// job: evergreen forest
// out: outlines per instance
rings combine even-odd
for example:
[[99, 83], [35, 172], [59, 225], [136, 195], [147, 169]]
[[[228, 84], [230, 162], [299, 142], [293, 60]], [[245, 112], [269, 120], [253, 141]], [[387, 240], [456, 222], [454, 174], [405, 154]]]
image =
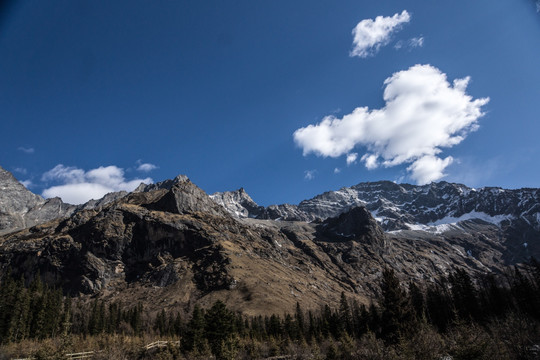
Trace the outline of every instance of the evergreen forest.
[[[303, 309], [299, 304], [288, 313], [251, 317], [232, 312], [219, 300], [206, 310], [197, 305], [188, 313], [161, 311], [155, 314], [147, 313], [143, 304], [107, 303], [98, 299], [87, 301], [64, 296], [60, 290], [51, 288], [42, 283], [39, 273], [33, 280], [14, 279], [8, 274], [0, 281], [0, 358], [66, 359], [65, 354], [91, 350], [93, 359], [403, 359], [540, 359], [540, 263], [533, 259], [525, 266], [508, 269], [507, 273], [473, 278], [461, 268], [435, 281], [420, 283], [401, 283], [393, 270], [383, 269], [379, 298], [366, 305], [352, 301], [342, 294], [338, 308], [326, 305], [318, 309]], [[144, 345], [155, 340], [163, 340], [160, 346], [149, 349]]]

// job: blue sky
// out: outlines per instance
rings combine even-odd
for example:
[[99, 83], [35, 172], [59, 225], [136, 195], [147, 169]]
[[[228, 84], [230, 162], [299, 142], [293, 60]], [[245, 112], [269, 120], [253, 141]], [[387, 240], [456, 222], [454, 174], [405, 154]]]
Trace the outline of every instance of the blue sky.
[[75, 202], [112, 190], [129, 189], [141, 181], [160, 181], [183, 173], [208, 193], [243, 188], [260, 204], [295, 203], [317, 194], [366, 181], [386, 180], [415, 183], [443, 180], [463, 183], [470, 186], [540, 187], [540, 123], [537, 110], [540, 99], [540, 3], [531, 0], [469, 1], [241, 1], [19, 1], [3, 4], [0, 16], [0, 164], [37, 193]]

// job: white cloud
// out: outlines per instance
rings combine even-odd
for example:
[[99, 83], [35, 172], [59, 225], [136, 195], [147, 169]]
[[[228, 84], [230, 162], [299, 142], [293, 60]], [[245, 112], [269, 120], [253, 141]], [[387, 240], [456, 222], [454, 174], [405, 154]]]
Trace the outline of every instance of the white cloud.
[[141, 182], [148, 183], [154, 182], [151, 178], [126, 180], [124, 176], [124, 169], [114, 166], [101, 167], [87, 171], [74, 167], [68, 167], [60, 164], [43, 174], [42, 181], [49, 182], [60, 182], [60, 184], [52, 186], [44, 190], [42, 194], [45, 198], [56, 197], [60, 197], [64, 202], [75, 204], [81, 204], [86, 202], [91, 199], [98, 199], [111, 192], [120, 191], [133, 191]]
[[24, 185], [27, 189], [33, 186], [34, 185], [31, 180], [24, 180], [19, 182], [23, 185]]
[[355, 163], [357, 159], [358, 155], [357, 153], [351, 153], [347, 155], [346, 160], [347, 165], [350, 165]]
[[449, 83], [445, 74], [431, 65], [416, 65], [406, 70], [395, 73], [384, 81], [385, 87], [383, 97], [385, 104], [384, 108], [371, 110], [366, 107], [359, 107], [341, 118], [327, 116], [318, 124], [306, 126], [295, 131], [293, 136], [296, 144], [302, 148], [304, 156], [311, 153], [325, 157], [338, 157], [349, 153], [357, 146], [365, 146], [368, 150], [361, 158], [368, 169], [374, 169], [381, 165], [387, 167], [403, 164], [411, 164], [408, 168], [412, 178], [420, 184], [439, 179], [444, 176], [444, 169], [452, 162], [451, 158], [442, 159], [435, 156], [445, 148], [455, 146], [465, 139], [468, 134], [478, 128], [477, 121], [483, 115], [482, 106], [488, 103], [489, 98], [474, 99], [465, 92], [469, 81], [469, 77], [454, 80], [453, 85]]
[[424, 38], [422, 36], [418, 37], [412, 38], [406, 41], [401, 40], [397, 42], [394, 46], [395, 50], [406, 49], [411, 50], [411, 49], [419, 47], [423, 47], [424, 42]]
[[411, 178], [420, 184], [426, 184], [439, 179], [447, 175], [443, 173], [444, 169], [453, 162], [453, 158], [449, 156], [444, 159], [442, 159], [432, 155], [426, 155], [414, 161], [407, 169], [407, 170], [411, 172]]
[[27, 170], [26, 168], [18, 167], [14, 169], [14, 171], [24, 175], [27, 174]]
[[540, 0], [538, 0], [536, 3], [536, 9], [539, 14], [540, 12]]
[[18, 150], [23, 152], [27, 154], [33, 154], [35, 151], [35, 149], [31, 147], [24, 147], [20, 146], [22, 147], [18, 147]]
[[307, 170], [305, 171], [304, 172], [304, 179], [307, 180], [313, 180], [315, 177], [316, 170]]
[[408, 42], [410, 47], [414, 47], [412, 48], [419, 47], [423, 47], [424, 42], [424, 38], [422, 36], [420, 37], [411, 38]]
[[142, 163], [140, 160], [136, 163], [138, 163], [137, 171], [145, 172], [149, 172], [154, 170], [158, 168], [159, 167], [155, 165], [150, 163]]
[[341, 169], [336, 167], [334, 170], [334, 174], [337, 174], [341, 172]]
[[391, 17], [376, 16], [375, 20], [371, 19], [365, 19], [359, 22], [353, 30], [353, 48], [350, 53], [350, 56], [357, 56], [363, 58], [373, 55], [383, 46], [387, 45], [389, 43], [392, 33], [401, 28], [402, 24], [409, 22], [411, 17], [407, 11], [403, 10], [401, 14], [396, 13]]

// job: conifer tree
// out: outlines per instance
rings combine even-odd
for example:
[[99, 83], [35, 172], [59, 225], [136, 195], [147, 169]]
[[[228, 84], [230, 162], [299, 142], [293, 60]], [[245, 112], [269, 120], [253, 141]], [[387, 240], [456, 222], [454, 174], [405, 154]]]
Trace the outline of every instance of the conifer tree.
[[196, 350], [202, 351], [204, 347], [205, 337], [205, 322], [204, 311], [198, 306], [200, 305], [195, 305], [194, 310], [193, 308], [192, 316], [187, 326], [185, 337], [184, 341], [182, 343], [185, 351], [189, 351], [188, 352]]
[[296, 305], [295, 316], [295, 320], [297, 325], [298, 335], [297, 340], [301, 340], [305, 335], [305, 325], [304, 314], [300, 306], [299, 302], [297, 302]]
[[340, 300], [339, 313], [338, 315], [339, 319], [339, 328], [341, 333], [345, 332], [350, 335], [353, 331], [352, 332], [353, 325], [352, 316], [349, 304], [344, 292], [342, 292]]
[[223, 344], [227, 343], [233, 335], [235, 320], [234, 314], [230, 312], [222, 301], [218, 300], [214, 304], [205, 314], [205, 333], [212, 352], [218, 359], [222, 357]]
[[412, 309], [407, 297], [400, 285], [400, 283], [392, 269], [384, 268], [381, 286], [382, 294], [381, 307], [382, 311], [381, 336], [388, 343], [393, 344], [397, 343], [400, 337], [406, 333], [412, 321]]
[[409, 292], [410, 302], [414, 311], [415, 315], [417, 319], [421, 319], [424, 315], [425, 311], [425, 303], [424, 296], [422, 292], [418, 286], [412, 281], [409, 284]]

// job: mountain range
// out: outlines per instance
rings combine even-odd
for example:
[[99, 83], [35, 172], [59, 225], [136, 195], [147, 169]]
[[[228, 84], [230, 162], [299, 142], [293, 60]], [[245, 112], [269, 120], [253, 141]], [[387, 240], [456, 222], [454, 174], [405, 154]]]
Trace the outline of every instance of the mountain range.
[[455, 268], [464, 268], [472, 274], [504, 271], [506, 266], [517, 264], [540, 254], [540, 189], [532, 189], [470, 188], [463, 185], [443, 182], [420, 186], [393, 183], [387, 181], [364, 183], [315, 196], [296, 205], [258, 206], [244, 189], [208, 195], [184, 176], [154, 184], [142, 184], [132, 192], [113, 193], [79, 206], [65, 204], [59, 199], [45, 199], [30, 192], [7, 171], [0, 167], [0, 275], [10, 272], [29, 281], [38, 274], [45, 281], [74, 296], [98, 296], [106, 300], [142, 301], [150, 308], [185, 308], [197, 303], [204, 305], [220, 299], [232, 309], [249, 314], [270, 314], [293, 308], [297, 301], [306, 308], [315, 308], [325, 304], [338, 304], [341, 292], [366, 304], [377, 295], [382, 268], [392, 267], [402, 280], [432, 281]]

